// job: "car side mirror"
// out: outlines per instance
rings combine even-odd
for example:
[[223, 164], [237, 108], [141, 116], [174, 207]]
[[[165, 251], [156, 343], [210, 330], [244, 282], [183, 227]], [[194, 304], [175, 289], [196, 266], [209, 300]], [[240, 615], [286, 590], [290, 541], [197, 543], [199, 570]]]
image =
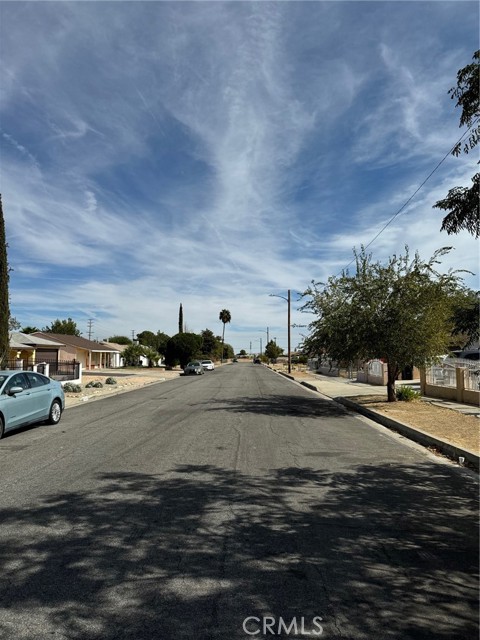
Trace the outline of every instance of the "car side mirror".
[[24, 390], [23, 388], [19, 386], [15, 386], [15, 387], [10, 388], [8, 392], [8, 395], [13, 396], [23, 392]]

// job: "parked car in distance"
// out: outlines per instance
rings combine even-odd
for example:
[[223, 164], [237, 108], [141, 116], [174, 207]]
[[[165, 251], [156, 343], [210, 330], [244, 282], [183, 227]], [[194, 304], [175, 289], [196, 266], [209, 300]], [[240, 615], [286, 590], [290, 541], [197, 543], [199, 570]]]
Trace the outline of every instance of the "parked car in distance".
[[191, 361], [185, 366], [184, 371], [184, 375], [200, 375], [205, 373], [205, 370], [200, 362], [201, 361]]
[[206, 359], [201, 361], [201, 365], [202, 365], [204, 369], [209, 370], [214, 370], [215, 366], [214, 367], [214, 362], [211, 360]]
[[65, 407], [65, 397], [61, 383], [36, 372], [24, 371], [0, 371], [0, 438], [9, 430], [40, 422], [46, 421], [50, 424], [56, 424], [60, 421], [62, 413]]
[[259, 358], [255, 358], [254, 360], [254, 364], [261, 364], [261, 359]]

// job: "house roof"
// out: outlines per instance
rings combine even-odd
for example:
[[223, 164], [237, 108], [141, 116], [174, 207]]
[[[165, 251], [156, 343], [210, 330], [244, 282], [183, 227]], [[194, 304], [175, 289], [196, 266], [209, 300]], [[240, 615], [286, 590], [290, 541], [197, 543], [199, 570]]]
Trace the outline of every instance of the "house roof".
[[77, 336], [63, 334], [47, 333], [38, 332], [29, 335], [53, 340], [60, 344], [74, 347], [80, 349], [93, 352], [112, 353], [118, 353], [118, 349], [111, 348], [102, 343], [93, 341]]
[[126, 349], [129, 345], [115, 343], [105, 342], [103, 340], [101, 344], [121, 353]]
[[19, 332], [12, 332], [10, 339], [10, 348], [15, 349], [33, 350], [37, 347], [57, 347], [61, 346], [58, 341], [54, 341], [50, 339], [43, 338], [33, 334], [27, 334]]
[[10, 349], [15, 350], [21, 350], [34, 351], [35, 347], [31, 345], [28, 345], [19, 341], [15, 338], [11, 337], [9, 341], [9, 345]]

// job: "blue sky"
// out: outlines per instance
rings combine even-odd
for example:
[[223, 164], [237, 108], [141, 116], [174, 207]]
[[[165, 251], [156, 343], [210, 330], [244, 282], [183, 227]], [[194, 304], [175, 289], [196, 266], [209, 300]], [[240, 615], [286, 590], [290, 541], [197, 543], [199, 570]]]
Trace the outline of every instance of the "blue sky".
[[[198, 332], [207, 327], [220, 334], [219, 310], [228, 308], [233, 316], [225, 337], [236, 349], [257, 350], [268, 334], [286, 349], [287, 304], [277, 296], [304, 291], [312, 280], [321, 281], [339, 272], [352, 259], [352, 248], [368, 244], [408, 199], [460, 137], [459, 115], [447, 92], [478, 46], [478, 2], [0, 2], [0, 150], [0, 182], [9, 248], [11, 312], [24, 325], [46, 326], [57, 318], [72, 317], [86, 337], [89, 319], [93, 319], [93, 338], [150, 330], [176, 334], [180, 302], [188, 330]], [[469, 185], [477, 158], [450, 156], [403, 211], [369, 248], [380, 261], [408, 246], [427, 258], [442, 245], [455, 247], [441, 267], [478, 270], [478, 245], [466, 232], [452, 237], [440, 232], [442, 212], [431, 207], [455, 185]], [[305, 325], [309, 320], [293, 303], [292, 322]], [[306, 329], [296, 327], [291, 336], [295, 347]], [[477, 275], [465, 279], [471, 288], [479, 288]]]

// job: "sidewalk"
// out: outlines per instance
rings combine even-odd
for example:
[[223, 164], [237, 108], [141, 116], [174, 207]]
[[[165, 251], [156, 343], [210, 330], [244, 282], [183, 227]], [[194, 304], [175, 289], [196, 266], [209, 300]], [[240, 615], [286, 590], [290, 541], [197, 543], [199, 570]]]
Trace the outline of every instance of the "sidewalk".
[[[414, 403], [401, 403], [403, 409], [411, 409], [411, 416], [415, 414], [414, 408], [420, 407], [425, 415], [426, 404], [430, 408], [429, 415], [430, 419], [426, 421], [424, 415], [420, 426], [414, 424], [414, 418], [408, 421], [388, 414], [395, 413], [393, 408], [400, 408], [400, 403], [391, 403], [386, 410], [386, 388], [337, 377], [331, 377], [310, 372], [299, 372], [293, 371], [291, 375], [276, 371], [282, 375], [286, 376], [319, 393], [344, 405], [349, 409], [357, 412], [427, 447], [440, 452], [458, 462], [462, 458], [478, 471], [480, 463], [479, 449], [480, 437], [480, 407], [432, 398], [422, 398], [421, 405]], [[439, 417], [452, 427], [446, 430], [439, 428]], [[470, 436], [465, 441], [465, 426]], [[457, 423], [462, 427], [457, 431], [455, 427]], [[466, 441], [472, 444], [468, 447], [464, 446]]]
[[[301, 381], [299, 376], [295, 376], [295, 371], [292, 376], [299, 381], [308, 383], [314, 387], [318, 391], [332, 398], [341, 397], [347, 398], [354, 396], [365, 395], [369, 396], [385, 393], [385, 388], [377, 385], [371, 385], [364, 383], [359, 383], [354, 380], [326, 376], [319, 374], [311, 374], [311, 378], [307, 380], [302, 376]], [[421, 401], [428, 402], [434, 405], [447, 408], [468, 415], [480, 416], [480, 407], [440, 399], [423, 397]], [[419, 381], [398, 381], [397, 386], [404, 384], [413, 388], [419, 391], [420, 386]], [[310, 386], [306, 384], [303, 386]]]

